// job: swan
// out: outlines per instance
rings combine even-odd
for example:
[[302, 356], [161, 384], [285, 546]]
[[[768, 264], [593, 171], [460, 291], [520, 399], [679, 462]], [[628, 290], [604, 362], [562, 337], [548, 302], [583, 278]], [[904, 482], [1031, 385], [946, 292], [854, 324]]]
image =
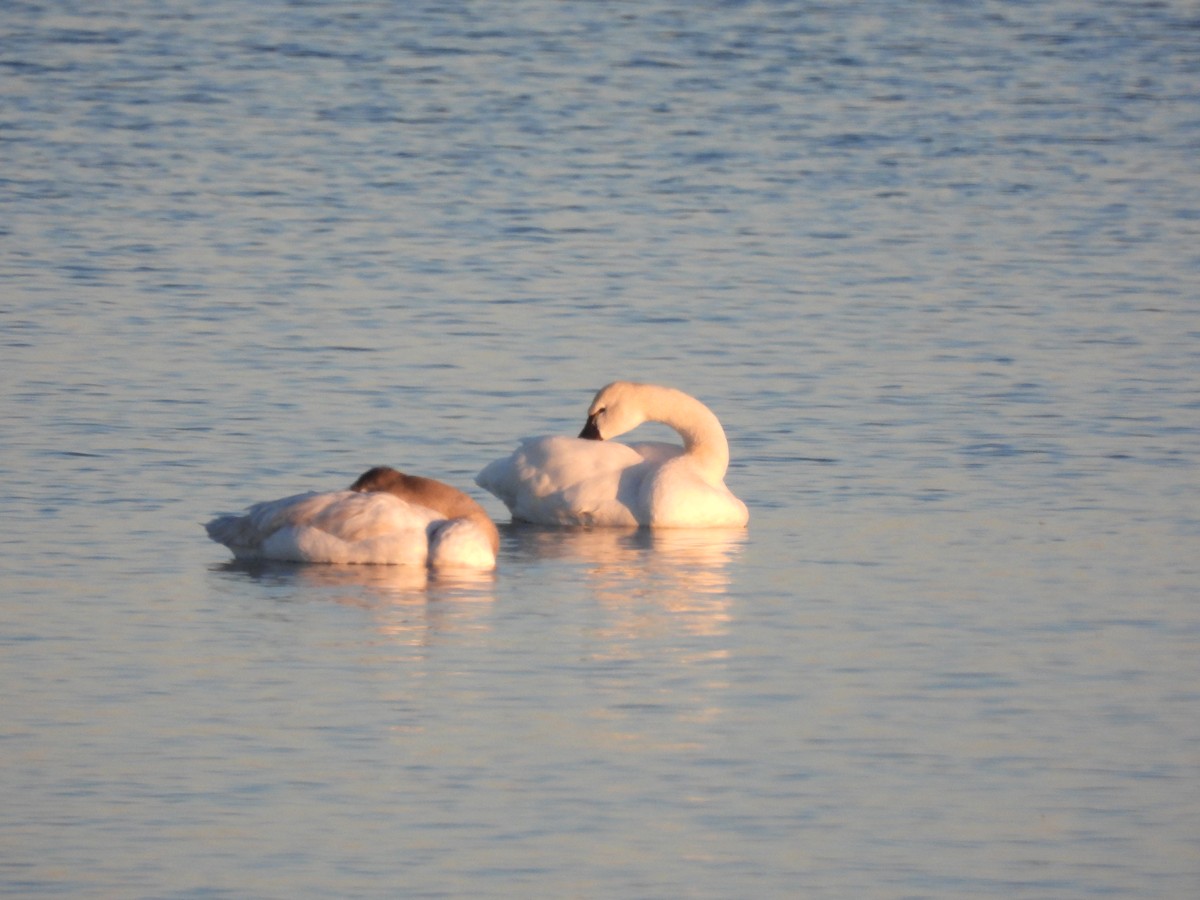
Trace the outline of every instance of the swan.
[[487, 570], [495, 568], [500, 534], [482, 506], [461, 491], [433, 479], [410, 475], [382, 465], [366, 471], [347, 490], [305, 493], [255, 504], [240, 515], [219, 516], [205, 525], [209, 537], [231, 549], [237, 559], [261, 559], [321, 563], [388, 564]]
[[[749, 518], [746, 505], [729, 491], [723, 480], [729, 461], [728, 443], [718, 418], [702, 402], [677, 389], [658, 385], [616, 381], [599, 390], [589, 408], [585, 426], [578, 437], [548, 436], [524, 438], [515, 452], [488, 465], [476, 476], [476, 483], [503, 501], [515, 520], [557, 525], [672, 527], [744, 527]], [[607, 441], [649, 421], [667, 424], [682, 436], [683, 447], [661, 442], [622, 444]]]

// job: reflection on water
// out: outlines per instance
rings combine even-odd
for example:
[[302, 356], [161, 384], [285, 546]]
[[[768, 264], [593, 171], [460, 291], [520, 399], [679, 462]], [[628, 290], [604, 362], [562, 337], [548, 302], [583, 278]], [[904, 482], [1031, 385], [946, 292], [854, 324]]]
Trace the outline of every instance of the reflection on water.
[[735, 573], [749, 539], [746, 530], [696, 529], [665, 530], [560, 528], [516, 524], [504, 530], [505, 576], [532, 582], [552, 582], [551, 594], [537, 603], [554, 611], [548, 614], [577, 624], [578, 632], [568, 646], [574, 659], [558, 676], [576, 682], [566, 695], [561, 720], [570, 723], [554, 741], [577, 740], [579, 735], [618, 765], [625, 760], [695, 752], [700, 749], [690, 730], [697, 727], [718, 728], [729, 712], [731, 634], [736, 610]]
[[472, 570], [432, 571], [423, 566], [355, 565], [325, 565], [269, 561], [248, 561], [234, 560], [215, 567], [215, 571], [233, 579], [256, 581], [270, 588], [276, 600], [301, 598], [306, 602], [320, 600], [369, 612], [374, 621], [376, 632], [390, 644], [417, 647], [427, 646], [441, 636], [465, 630], [489, 627], [486, 612], [495, 601], [495, 573]]
[[344, 605], [373, 609], [391, 605], [408, 606], [436, 601], [489, 602], [494, 600], [495, 573], [470, 570], [432, 571], [423, 566], [379, 565], [329, 565], [257, 560], [253, 561], [232, 560], [213, 569], [232, 578], [248, 579], [307, 598], [320, 597]]
[[423, 566], [379, 565], [331, 565], [268, 561], [251, 561], [233, 560], [216, 567], [216, 571], [237, 575], [274, 585], [292, 585], [310, 595], [314, 590], [331, 593], [337, 601], [359, 606], [370, 607], [382, 602], [403, 603], [423, 602], [430, 599], [493, 600], [491, 589], [495, 581], [494, 573], [469, 570], [431, 571]]
[[668, 612], [674, 616], [674, 627], [695, 633], [718, 633], [729, 620], [727, 591], [732, 581], [731, 567], [746, 545], [747, 531], [740, 529], [676, 529], [652, 531], [644, 529], [562, 529], [522, 526], [509, 529], [521, 558], [539, 560], [569, 559], [576, 562], [592, 596], [614, 614], [625, 613], [617, 629], [633, 634], [646, 626], [647, 617]]
[[[521, 580], [532, 570], [544, 565], [557, 566], [570, 583], [562, 589], [569, 590], [581, 583], [607, 617], [596, 633], [610, 640], [636, 640], [667, 630], [680, 634], [707, 636], [723, 634], [730, 621], [732, 570], [748, 539], [746, 530], [692, 529], [653, 531], [642, 529], [575, 529], [517, 525], [507, 527], [497, 572], [432, 571], [420, 566], [349, 566], [231, 560], [213, 569], [228, 579], [255, 581], [267, 587], [276, 599], [316, 599], [371, 611], [381, 632], [406, 643], [424, 644], [433, 633], [483, 621], [465, 607], [472, 604], [494, 604], [498, 578]], [[609, 647], [603, 654], [627, 652]]]
[[[654, 531], [643, 529], [572, 529], [510, 525], [499, 568], [520, 571], [527, 566], [568, 559], [579, 566], [594, 597], [603, 604], [619, 607], [635, 602], [649, 602], [668, 612], [705, 615], [714, 624], [724, 619], [732, 565], [746, 545], [747, 533], [740, 529], [682, 529]], [[278, 588], [292, 588], [308, 597], [320, 594], [337, 603], [373, 609], [386, 604], [408, 605], [436, 601], [494, 602], [497, 573], [466, 570], [430, 570], [422, 566], [324, 565], [258, 560], [231, 560], [213, 568], [231, 578], [244, 578]]]

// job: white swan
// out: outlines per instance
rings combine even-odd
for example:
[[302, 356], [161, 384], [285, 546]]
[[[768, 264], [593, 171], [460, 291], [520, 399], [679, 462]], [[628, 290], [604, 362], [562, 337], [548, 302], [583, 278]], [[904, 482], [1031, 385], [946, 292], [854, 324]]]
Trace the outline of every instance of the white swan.
[[[599, 390], [589, 409], [587, 421], [579, 437], [551, 436], [526, 438], [512, 455], [492, 462], [477, 475], [476, 483], [502, 500], [516, 520], [564, 525], [675, 527], [743, 527], [749, 519], [746, 505], [729, 491], [723, 481], [729, 459], [728, 443], [718, 418], [700, 401], [674, 388], [620, 381]], [[626, 445], [606, 441], [627, 432], [648, 420], [671, 426], [683, 438], [683, 447], [657, 442]]]
[[244, 514], [217, 517], [205, 525], [210, 538], [228, 547], [238, 559], [265, 559], [302, 562], [419, 565], [451, 568], [494, 569], [499, 545], [498, 530], [483, 508], [466, 494], [437, 480], [404, 474], [387, 467], [375, 467], [358, 478], [349, 490], [305, 493], [252, 505]]

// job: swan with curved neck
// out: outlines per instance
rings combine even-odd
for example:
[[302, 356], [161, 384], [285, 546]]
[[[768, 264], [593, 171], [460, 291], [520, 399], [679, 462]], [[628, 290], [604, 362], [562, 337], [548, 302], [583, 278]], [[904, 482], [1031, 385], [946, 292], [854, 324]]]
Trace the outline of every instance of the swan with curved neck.
[[684, 392], [670, 387], [617, 381], [600, 390], [589, 407], [587, 420], [579, 437], [596, 440], [607, 440], [631, 431], [643, 422], [658, 422], [674, 429], [683, 438], [683, 453], [711, 484], [722, 484], [729, 462], [729, 449], [724, 430], [715, 414], [702, 403]]
[[[555, 436], [524, 439], [513, 455], [493, 462], [477, 475], [476, 482], [503, 500], [515, 519], [548, 524], [665, 527], [743, 527], [749, 519], [745, 505], [728, 490], [723, 481], [729, 462], [729, 445], [717, 416], [700, 401], [677, 389], [656, 385], [617, 381], [599, 390], [589, 408], [586, 422], [578, 438]], [[646, 422], [659, 422], [673, 428], [683, 440], [683, 446], [652, 442], [627, 445], [609, 441]]]
[[408, 475], [387, 467], [375, 467], [361, 475], [348, 490], [300, 494], [252, 505], [244, 514], [217, 517], [205, 525], [211, 539], [228, 547], [238, 559], [263, 559], [318, 563], [424, 565], [434, 568], [464, 568], [486, 570], [494, 569], [499, 543], [498, 531], [484, 509], [466, 494], [437, 480]]

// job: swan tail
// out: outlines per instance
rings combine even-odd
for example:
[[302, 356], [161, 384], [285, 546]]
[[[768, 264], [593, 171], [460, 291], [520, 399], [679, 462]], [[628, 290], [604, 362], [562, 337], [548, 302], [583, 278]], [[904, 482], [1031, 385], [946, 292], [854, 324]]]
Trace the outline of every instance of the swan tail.
[[227, 547], [238, 556], [253, 555], [254, 546], [258, 543], [256, 531], [249, 516], [241, 515], [224, 515], [213, 519], [203, 525], [210, 539]]

